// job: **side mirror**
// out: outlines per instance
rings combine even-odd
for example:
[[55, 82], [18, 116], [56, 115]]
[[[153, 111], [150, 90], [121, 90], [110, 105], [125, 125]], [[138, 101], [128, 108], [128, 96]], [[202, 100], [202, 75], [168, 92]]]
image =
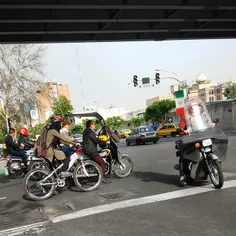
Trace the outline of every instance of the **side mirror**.
[[213, 123], [219, 123], [219, 118], [215, 118], [217, 119], [213, 120]]

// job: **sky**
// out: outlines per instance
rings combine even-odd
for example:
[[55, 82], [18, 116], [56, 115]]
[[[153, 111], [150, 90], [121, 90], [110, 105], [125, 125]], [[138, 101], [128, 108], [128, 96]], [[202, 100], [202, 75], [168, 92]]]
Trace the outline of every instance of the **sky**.
[[[198, 75], [203, 74], [208, 78], [220, 82], [232, 80], [236, 80], [236, 72], [235, 68], [236, 56], [236, 40], [200, 40], [178, 41], [146, 42], [122, 42], [100, 43], [48, 44], [46, 47], [46, 51], [44, 60], [46, 65], [45, 72], [47, 80], [69, 85], [70, 87], [72, 104], [75, 111], [81, 110], [83, 106], [96, 106], [107, 109], [110, 105], [120, 107], [124, 107], [128, 110], [144, 109], [146, 106], [146, 99], [158, 96], [170, 95], [170, 85], [177, 83], [172, 80], [161, 80], [160, 84], [152, 88], [135, 88], [132, 83], [133, 75], [137, 75], [140, 80], [143, 77], [148, 77], [155, 78], [155, 69], [171, 71], [177, 74], [180, 80], [186, 80], [189, 82], [195, 80]], [[173, 76], [173, 74], [165, 72], [160, 72], [160, 77], [169, 76]], [[129, 81], [132, 84], [128, 85]]]

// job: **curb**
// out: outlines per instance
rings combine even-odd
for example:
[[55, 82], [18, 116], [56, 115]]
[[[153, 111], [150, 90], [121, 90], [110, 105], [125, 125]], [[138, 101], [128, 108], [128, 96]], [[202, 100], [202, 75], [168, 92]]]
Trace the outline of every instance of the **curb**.
[[4, 159], [0, 159], [0, 175], [5, 175], [5, 170], [6, 160]]

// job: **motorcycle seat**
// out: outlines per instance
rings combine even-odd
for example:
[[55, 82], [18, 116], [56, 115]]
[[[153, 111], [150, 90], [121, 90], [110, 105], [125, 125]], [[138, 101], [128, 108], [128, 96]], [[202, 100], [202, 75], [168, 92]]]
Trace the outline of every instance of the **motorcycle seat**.
[[17, 160], [22, 160], [22, 157], [16, 156], [9, 154], [7, 155], [10, 156], [12, 159]]

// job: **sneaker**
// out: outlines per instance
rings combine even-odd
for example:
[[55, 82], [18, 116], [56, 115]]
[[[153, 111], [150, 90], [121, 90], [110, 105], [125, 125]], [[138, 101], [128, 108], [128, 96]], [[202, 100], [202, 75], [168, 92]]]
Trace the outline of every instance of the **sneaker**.
[[185, 177], [186, 176], [180, 176], [180, 184], [182, 187], [186, 185], [187, 185], [187, 183]]
[[108, 180], [104, 178], [102, 181], [102, 183], [107, 184], [113, 182], [110, 180]]
[[66, 178], [72, 175], [73, 174], [67, 171], [65, 172], [61, 172], [60, 175], [61, 178]]

